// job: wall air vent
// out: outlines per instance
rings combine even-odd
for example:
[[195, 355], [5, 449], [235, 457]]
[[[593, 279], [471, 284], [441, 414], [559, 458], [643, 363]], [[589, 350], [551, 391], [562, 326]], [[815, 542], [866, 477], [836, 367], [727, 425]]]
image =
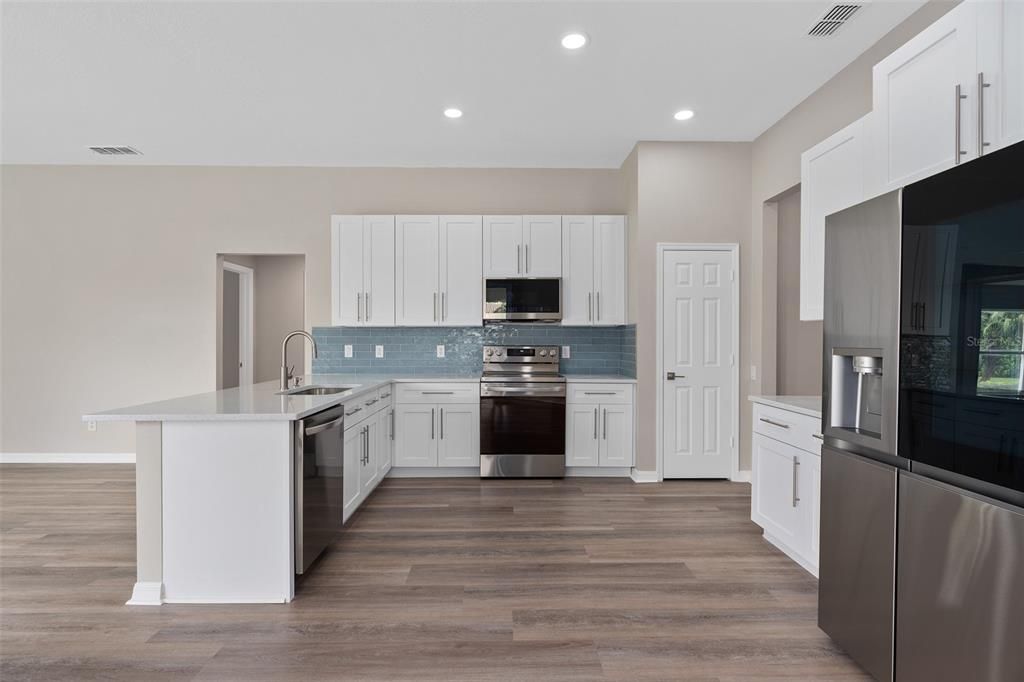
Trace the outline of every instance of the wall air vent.
[[815, 37], [827, 37], [833, 35], [863, 7], [863, 3], [846, 3], [835, 5], [827, 11], [817, 23], [808, 31], [808, 35]]
[[141, 155], [141, 152], [134, 148], [129, 146], [91, 146], [88, 148], [96, 154], [105, 155]]

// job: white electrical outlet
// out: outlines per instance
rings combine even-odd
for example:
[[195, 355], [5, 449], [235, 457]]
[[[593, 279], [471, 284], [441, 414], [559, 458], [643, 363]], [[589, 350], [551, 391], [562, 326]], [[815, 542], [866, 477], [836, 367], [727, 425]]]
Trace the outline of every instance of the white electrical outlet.
[[561, 358], [566, 359], [570, 358], [571, 353], [570, 352], [570, 346], [564, 344], [561, 348]]
[[757, 366], [755, 365], [751, 365], [750, 368], [750, 380], [753, 381], [757, 381]]
[[376, 345], [375, 348], [375, 357], [378, 358], [383, 358], [384, 356], [384, 346], [382, 345]]
[[436, 346], [436, 358], [445, 358], [445, 347], [442, 343]]
[[88, 421], [87, 424], [87, 430], [91, 432], [95, 432], [97, 429], [97, 425], [96, 421]]
[[353, 346], [350, 344], [344, 344], [344, 358], [353, 358]]

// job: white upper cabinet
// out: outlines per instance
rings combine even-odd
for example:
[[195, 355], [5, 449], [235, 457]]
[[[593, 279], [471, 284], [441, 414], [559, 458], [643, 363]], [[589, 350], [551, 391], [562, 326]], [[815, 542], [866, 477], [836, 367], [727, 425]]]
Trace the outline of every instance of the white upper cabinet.
[[479, 326], [482, 322], [481, 216], [397, 216], [396, 221], [396, 322], [398, 326]]
[[529, 277], [562, 277], [562, 224], [560, 215], [523, 215], [523, 262], [522, 275]]
[[523, 277], [523, 259], [522, 249], [523, 221], [521, 216], [483, 216], [483, 275], [489, 277]]
[[562, 216], [563, 325], [621, 325], [626, 323], [626, 233], [624, 216]]
[[976, 3], [964, 3], [956, 7], [877, 64], [873, 71], [873, 124], [871, 169], [869, 193], [874, 194], [890, 190], [929, 176], [977, 156], [976, 144], [977, 80], [977, 56]]
[[439, 315], [441, 324], [447, 326], [480, 326], [482, 322], [483, 296], [482, 273], [482, 216], [441, 216], [439, 220], [440, 249], [439, 290], [441, 298]]
[[483, 216], [483, 276], [488, 277], [562, 277], [562, 253], [561, 216], [530, 215], [526, 216]]
[[866, 137], [870, 129], [869, 114], [831, 136], [802, 154], [801, 159], [800, 288], [800, 320], [823, 320], [824, 255], [825, 251], [825, 219], [827, 215], [859, 203], [865, 199], [865, 157], [868, 144]]
[[395, 295], [396, 323], [400, 326], [433, 326], [439, 324], [440, 316], [439, 266], [440, 260], [439, 220], [437, 216], [397, 216], [395, 229], [396, 239], [396, 291]]
[[394, 296], [395, 278], [395, 222], [393, 216], [332, 216], [332, 320], [335, 325], [358, 326], [393, 326], [395, 322]]
[[978, 100], [978, 110], [981, 123], [977, 132], [985, 146], [976, 149], [979, 155], [1024, 140], [1024, 2], [1010, 0], [1001, 2], [974, 2], [977, 13], [977, 67], [981, 96]]
[[595, 307], [594, 311], [595, 325], [621, 325], [626, 323], [626, 237], [625, 216], [594, 216], [595, 248]]

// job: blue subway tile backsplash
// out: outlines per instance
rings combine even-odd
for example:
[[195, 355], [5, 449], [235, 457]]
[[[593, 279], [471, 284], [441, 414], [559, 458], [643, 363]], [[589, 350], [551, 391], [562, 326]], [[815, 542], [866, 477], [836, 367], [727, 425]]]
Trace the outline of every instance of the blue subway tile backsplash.
[[[585, 373], [621, 374], [632, 377], [636, 376], [636, 325], [613, 327], [564, 327], [557, 325], [527, 324], [523, 325], [497, 324], [478, 327], [396, 327], [382, 328], [314, 327], [313, 332], [320, 354], [313, 362], [313, 371], [317, 373], [384, 373], [399, 372], [405, 374], [469, 373], [482, 371], [482, 346], [487, 345], [569, 345], [571, 357], [560, 360], [562, 374]], [[345, 344], [352, 344], [354, 358], [344, 358]], [[384, 358], [374, 358], [376, 344], [384, 346]], [[443, 344], [445, 348], [445, 358], [436, 358], [436, 347]]]

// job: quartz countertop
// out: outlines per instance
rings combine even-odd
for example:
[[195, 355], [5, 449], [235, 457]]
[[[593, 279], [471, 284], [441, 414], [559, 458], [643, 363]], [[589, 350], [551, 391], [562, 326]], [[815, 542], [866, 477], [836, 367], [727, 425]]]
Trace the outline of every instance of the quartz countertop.
[[750, 395], [750, 401], [814, 417], [821, 419], [821, 396], [790, 396], [768, 395]]
[[477, 374], [465, 374], [411, 376], [320, 374], [303, 376], [302, 386], [344, 386], [350, 389], [331, 395], [280, 395], [278, 381], [273, 381], [180, 397], [83, 415], [83, 421], [241, 421], [296, 420], [346, 401], [363, 393], [374, 390], [391, 383], [421, 383], [479, 382], [481, 376]]

